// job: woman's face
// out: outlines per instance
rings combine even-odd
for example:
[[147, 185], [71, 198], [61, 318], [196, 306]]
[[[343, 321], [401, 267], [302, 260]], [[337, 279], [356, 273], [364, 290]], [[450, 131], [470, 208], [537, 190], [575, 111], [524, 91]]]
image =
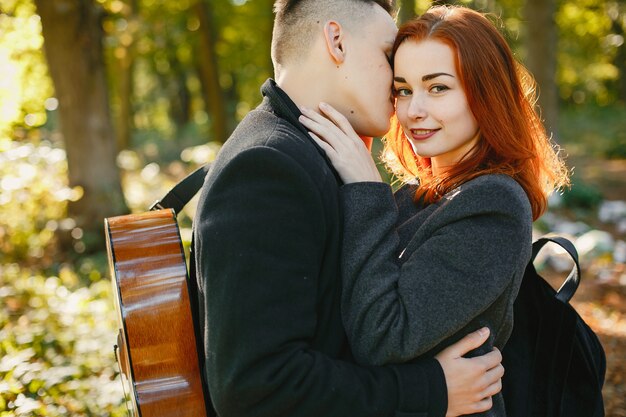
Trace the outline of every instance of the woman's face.
[[453, 49], [441, 42], [433, 40], [413, 41], [409, 40], [400, 45], [395, 55], [394, 66], [394, 89], [396, 100], [396, 114], [405, 134], [417, 155], [431, 158], [432, 169], [435, 175], [458, 162], [474, 145], [478, 139], [478, 125], [468, 105], [466, 96], [455, 68]]

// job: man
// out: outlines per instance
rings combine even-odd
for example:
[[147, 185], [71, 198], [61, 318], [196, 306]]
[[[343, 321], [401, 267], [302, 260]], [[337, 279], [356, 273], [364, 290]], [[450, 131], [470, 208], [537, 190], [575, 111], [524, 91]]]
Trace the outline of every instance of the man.
[[276, 81], [268, 80], [262, 87], [264, 102], [243, 120], [222, 149], [206, 179], [199, 202], [194, 235], [200, 306], [200, 319], [205, 349], [205, 372], [213, 405], [221, 417], [238, 416], [449, 416], [488, 410], [491, 406], [490, 396], [500, 391], [501, 355], [496, 351], [482, 357], [464, 360], [461, 356], [484, 343], [488, 334], [474, 333], [432, 358], [413, 363], [369, 368], [354, 363], [341, 321], [339, 259], [342, 231], [338, 191], [341, 184], [326, 157], [298, 121], [299, 105], [315, 109], [320, 101], [326, 101], [348, 116], [356, 131], [367, 137], [385, 134], [393, 108], [390, 97], [392, 75], [388, 57], [397, 31], [386, 0], [277, 0], [272, 47]]

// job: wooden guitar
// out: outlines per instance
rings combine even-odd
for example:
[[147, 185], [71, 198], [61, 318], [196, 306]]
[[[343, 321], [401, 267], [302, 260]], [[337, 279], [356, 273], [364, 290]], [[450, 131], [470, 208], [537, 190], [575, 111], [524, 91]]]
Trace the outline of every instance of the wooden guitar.
[[135, 417], [199, 417], [207, 416], [196, 341], [190, 303], [186, 262], [174, 209], [162, 209], [139, 214], [105, 218], [105, 230], [110, 267], [119, 326], [116, 351], [131, 414]]

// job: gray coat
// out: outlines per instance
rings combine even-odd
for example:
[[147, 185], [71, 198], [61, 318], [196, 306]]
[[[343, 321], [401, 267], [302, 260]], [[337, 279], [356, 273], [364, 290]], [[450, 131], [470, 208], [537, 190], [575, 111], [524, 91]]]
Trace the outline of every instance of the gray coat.
[[[423, 207], [413, 203], [414, 186], [408, 186], [400, 190], [394, 199], [390, 186], [382, 183], [353, 183], [342, 187], [342, 200], [345, 216], [344, 228], [342, 317], [355, 357], [360, 363], [374, 365], [405, 362], [424, 356], [432, 356], [469, 333], [487, 325], [492, 332], [489, 341], [470, 355], [474, 356], [491, 351], [494, 345], [501, 350], [511, 333], [513, 322], [513, 304], [526, 266], [530, 258], [532, 239], [532, 215], [529, 201], [522, 187], [510, 177], [503, 175], [484, 175], [461, 185], [444, 196], [439, 202]], [[489, 415], [504, 415], [504, 407], [500, 397], [494, 399], [494, 408]]]

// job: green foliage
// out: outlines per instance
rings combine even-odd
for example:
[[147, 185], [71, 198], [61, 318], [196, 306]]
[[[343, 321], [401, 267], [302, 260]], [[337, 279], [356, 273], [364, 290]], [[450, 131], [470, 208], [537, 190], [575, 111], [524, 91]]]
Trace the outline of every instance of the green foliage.
[[626, 106], [619, 104], [609, 107], [602, 107], [594, 105], [575, 106], [575, 105], [564, 107], [561, 112], [559, 128], [560, 136], [559, 141], [563, 144], [570, 155], [613, 159], [626, 158]]
[[[615, 65], [614, 61], [617, 50], [624, 41], [623, 36], [614, 34], [609, 9], [619, 8], [618, 3], [613, 1], [579, 0], [563, 2], [557, 13], [556, 22], [559, 28], [558, 81], [562, 98], [577, 103], [590, 102], [594, 104], [606, 105], [616, 101], [616, 91], [610, 89], [612, 82], [620, 77], [626, 76], [623, 72], [625, 68], [620, 68]], [[622, 29], [626, 26], [626, 19], [621, 18]], [[624, 17], [624, 9], [619, 12]]]
[[54, 99], [50, 100], [52, 93], [52, 87], [48, 74], [42, 50], [43, 39], [41, 33], [40, 19], [35, 13], [34, 4], [29, 0], [0, 0], [0, 64], [0, 131], [0, 137], [13, 132], [19, 137], [25, 133], [20, 129], [42, 126], [47, 120], [46, 108], [55, 109], [57, 105]]
[[[197, 71], [197, 47], [200, 23], [193, 7], [195, 0], [168, 2], [149, 0], [126, 1], [112, 0], [98, 0], [108, 12], [104, 25], [106, 36], [106, 49], [113, 110], [119, 115], [121, 95], [120, 88], [123, 61], [129, 58], [132, 62], [132, 88], [134, 143], [141, 146], [147, 136], [152, 143], [156, 139], [175, 142], [178, 148], [200, 144], [199, 138], [209, 138], [210, 118], [203, 100], [201, 88], [202, 84]], [[272, 74], [269, 48], [273, 17], [272, 12], [273, 0], [258, 0], [253, 2], [237, 1], [207, 2], [213, 14], [213, 34], [216, 39], [216, 58], [220, 73], [219, 80], [225, 96], [224, 106], [227, 110], [231, 127], [260, 101], [259, 85]]]
[[63, 265], [55, 276], [45, 276], [13, 263], [0, 266], [0, 295], [3, 301], [3, 307], [0, 312], [0, 416], [89, 416], [98, 415], [125, 416], [125, 409], [121, 400], [123, 396], [112, 349], [115, 333], [111, 301], [111, 285], [103, 279], [85, 287], [77, 285], [81, 280], [78, 272], [68, 265]]
[[[38, 145], [5, 140], [0, 142], [0, 233], [2, 248], [0, 262], [0, 403], [0, 416], [126, 416], [121, 383], [113, 353], [117, 326], [112, 302], [111, 285], [105, 274], [108, 269], [105, 253], [79, 258], [81, 234], [65, 216], [68, 199], [74, 198], [74, 192], [66, 186], [66, 165], [64, 151], [44, 140]], [[124, 151], [118, 160], [125, 172], [124, 177], [129, 205], [137, 211], [143, 211], [192, 168], [179, 162], [174, 162], [162, 168], [155, 163], [148, 163], [135, 151]], [[213, 143], [183, 150], [180, 159], [194, 165], [214, 158], [219, 146]], [[195, 204], [190, 204], [179, 217], [184, 245], [188, 249], [191, 231], [189, 226]], [[60, 253], [57, 234], [62, 229], [72, 237], [74, 252]]]
[[15, 262], [27, 263], [34, 261], [42, 265], [50, 265], [56, 253], [56, 231], [62, 231], [79, 237], [80, 231], [75, 229], [73, 220], [65, 218], [67, 211], [67, 201], [80, 197], [78, 191], [67, 187], [67, 165], [64, 150], [52, 147], [49, 142], [43, 142], [38, 146], [32, 143], [19, 143], [0, 138], [0, 264]]
[[272, 8], [273, 0], [256, 0], [245, 2], [220, 2], [215, 5], [216, 20], [220, 26], [220, 41], [217, 47], [220, 67], [223, 73], [221, 79], [222, 87], [226, 90], [234, 86], [239, 99], [235, 106], [235, 114], [238, 121], [251, 109], [260, 102], [260, 95], [259, 88], [266, 78], [273, 76], [272, 66], [270, 58], [270, 45], [273, 17]]
[[[119, 379], [111, 348], [115, 341], [115, 328], [105, 255], [80, 256], [85, 247], [83, 233], [67, 215], [67, 202], [80, 197], [80, 191], [67, 187], [67, 163], [55, 129], [56, 105], [43, 54], [40, 23], [31, 0], [0, 0], [0, 243], [0, 417], [18, 415], [102, 415], [125, 416]], [[213, 159], [220, 145], [206, 142], [211, 121], [203, 101], [195, 56], [199, 22], [192, 9], [195, 0], [96, 0], [106, 12], [103, 25], [106, 35], [105, 49], [113, 108], [118, 116], [121, 110], [123, 64], [131, 60], [133, 146], [120, 153], [118, 160], [127, 201], [132, 211], [142, 211], [193, 168]], [[571, 155], [604, 158], [626, 158], [626, 109], [610, 86], [626, 74], [614, 61], [621, 41], [614, 22], [626, 23], [623, 1], [565, 0], [558, 2], [559, 48], [558, 80], [563, 101], [568, 104], [562, 111], [559, 141]], [[259, 86], [271, 74], [270, 45], [273, 0], [205, 1], [212, 8], [220, 79], [231, 126], [260, 101]], [[463, 4], [496, 14], [504, 24], [504, 31], [516, 51], [523, 50], [523, 0], [459, 0]], [[575, 177], [571, 190], [564, 193], [563, 201], [567, 208], [586, 210], [597, 207], [602, 195]], [[179, 217], [183, 239], [188, 248], [193, 204]], [[416, 0], [416, 12], [425, 10], [431, 1]], [[181, 113], [186, 99], [188, 116]]]
[[[132, 124], [139, 133], [147, 133], [150, 137], [171, 140], [179, 135], [179, 124], [194, 123], [206, 124], [207, 118], [200, 95], [200, 82], [195, 71], [194, 55], [192, 49], [193, 37], [198, 25], [189, 9], [192, 1], [160, 2], [145, 0], [138, 1], [98, 0], [108, 12], [102, 26], [106, 35], [106, 46], [109, 80], [114, 113], [119, 117], [121, 94], [121, 77], [126, 70], [124, 65], [131, 65]], [[190, 108], [180, 109], [187, 106], [183, 103], [179, 103], [180, 94], [191, 94]], [[189, 118], [182, 113], [189, 112]]]
[[597, 188], [585, 183], [579, 176], [573, 176], [571, 180], [571, 187], [563, 191], [562, 199], [565, 206], [571, 209], [580, 209], [589, 210], [596, 209], [603, 200], [603, 195]]
[[[141, 147], [147, 142], [173, 143], [178, 150], [185, 146], [197, 145], [207, 138], [211, 121], [204, 106], [195, 59], [199, 22], [192, 9], [195, 0], [168, 2], [153, 0], [97, 0], [107, 12], [103, 24], [106, 35], [106, 52], [113, 110], [119, 117], [124, 59], [132, 62], [132, 123], [135, 143]], [[624, 45], [623, 29], [626, 24], [624, 4], [613, 0], [559, 1], [556, 19], [559, 29], [558, 79], [561, 96], [567, 102], [609, 105], [618, 99], [615, 85], [625, 70], [616, 61], [618, 49]], [[0, 85], [0, 132], [11, 133], [14, 138], [24, 137], [20, 129], [43, 125], [50, 115], [45, 109], [56, 109], [43, 57], [40, 24], [31, 0], [1, 0], [0, 21], [0, 64], [3, 75]], [[225, 103], [231, 127], [260, 100], [259, 87], [265, 78], [272, 74], [269, 50], [272, 23], [271, 0], [241, 1], [207, 2], [213, 14], [217, 58], [220, 71], [220, 84], [225, 93]], [[460, 0], [456, 2], [493, 13], [504, 23], [503, 31], [518, 54], [523, 55], [523, 0]], [[432, 2], [428, 0], [413, 1], [417, 13], [425, 10]], [[621, 24], [622, 34], [616, 29]]]
[[112, 350], [115, 337], [110, 284], [102, 278], [102, 271], [106, 271], [104, 255], [78, 259], [76, 253], [60, 254], [59, 233], [69, 237], [76, 250], [80, 252], [82, 234], [66, 216], [67, 201], [77, 197], [76, 192], [67, 187], [67, 167], [64, 151], [43, 140], [39, 145], [0, 140], [0, 307], [0, 416], [55, 416], [122, 415], [121, 397]]

